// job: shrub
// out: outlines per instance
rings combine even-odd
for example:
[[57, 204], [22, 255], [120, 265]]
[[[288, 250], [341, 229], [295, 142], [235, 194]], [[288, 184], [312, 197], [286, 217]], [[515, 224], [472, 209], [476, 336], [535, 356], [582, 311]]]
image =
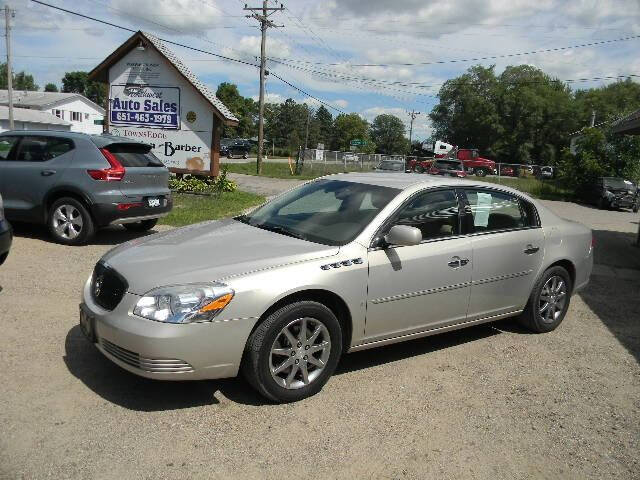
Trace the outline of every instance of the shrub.
[[208, 177], [199, 177], [191, 175], [187, 175], [182, 178], [172, 177], [169, 180], [169, 188], [173, 191], [179, 193], [192, 193], [211, 194], [217, 197], [221, 196], [225, 192], [233, 192], [237, 190], [237, 185], [234, 181], [227, 179], [227, 168], [223, 167], [221, 172], [218, 177], [214, 178]]

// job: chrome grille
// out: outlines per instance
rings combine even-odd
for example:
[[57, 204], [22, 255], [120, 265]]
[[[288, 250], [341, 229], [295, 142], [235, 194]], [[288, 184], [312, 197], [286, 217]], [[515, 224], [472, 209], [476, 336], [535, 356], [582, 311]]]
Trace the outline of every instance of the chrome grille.
[[193, 368], [189, 363], [176, 359], [157, 359], [141, 357], [138, 353], [130, 351], [101, 338], [100, 343], [106, 352], [121, 361], [133, 367], [147, 372], [158, 373], [177, 373], [192, 372]]
[[119, 303], [126, 292], [128, 287], [126, 280], [120, 274], [110, 267], [100, 262], [94, 267], [91, 286], [91, 294], [94, 301], [103, 308], [109, 310], [113, 310]]

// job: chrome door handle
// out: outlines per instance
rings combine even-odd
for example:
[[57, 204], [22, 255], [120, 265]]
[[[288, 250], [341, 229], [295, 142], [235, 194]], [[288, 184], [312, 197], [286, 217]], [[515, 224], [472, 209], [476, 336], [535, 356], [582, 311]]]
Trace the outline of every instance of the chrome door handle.
[[459, 268], [461, 265], [461, 260], [459, 257], [455, 256], [454, 256], [448, 264], [448, 266], [455, 269], [455, 268]]
[[535, 253], [539, 251], [539, 247], [534, 247], [533, 245], [529, 244], [529, 246], [528, 244], [523, 252], [528, 255], [534, 254]]
[[55, 174], [57, 172], [54, 170], [42, 170], [41, 173], [42, 176], [50, 176]]
[[461, 266], [464, 266], [468, 264], [469, 263], [469, 259], [460, 259], [460, 262]]

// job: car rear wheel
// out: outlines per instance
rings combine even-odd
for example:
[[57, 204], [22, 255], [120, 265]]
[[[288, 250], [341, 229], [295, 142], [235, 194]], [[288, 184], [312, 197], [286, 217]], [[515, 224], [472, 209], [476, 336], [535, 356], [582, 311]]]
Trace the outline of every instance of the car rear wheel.
[[284, 306], [267, 317], [250, 336], [245, 349], [242, 368], [244, 376], [255, 389], [270, 400], [283, 403], [297, 401], [313, 395], [320, 391], [334, 371], [342, 352], [342, 334], [340, 324], [333, 312], [322, 304], [311, 301], [301, 301]]
[[487, 173], [486, 169], [482, 168], [476, 168], [474, 171], [475, 175], [479, 177], [483, 177], [487, 175]]
[[57, 200], [53, 203], [49, 210], [47, 223], [51, 234], [55, 240], [59, 243], [67, 245], [80, 245], [85, 243], [93, 237], [95, 229], [92, 217], [84, 205], [79, 201], [70, 197], [65, 197]]
[[139, 232], [147, 231], [153, 229], [156, 225], [159, 219], [150, 219], [148, 220], [144, 220], [132, 223], [124, 223], [123, 225], [127, 230]]
[[569, 274], [562, 266], [548, 268], [536, 283], [534, 287], [526, 307], [519, 319], [524, 326], [536, 333], [543, 333], [551, 331], [558, 327], [563, 320], [569, 307], [572, 284]]

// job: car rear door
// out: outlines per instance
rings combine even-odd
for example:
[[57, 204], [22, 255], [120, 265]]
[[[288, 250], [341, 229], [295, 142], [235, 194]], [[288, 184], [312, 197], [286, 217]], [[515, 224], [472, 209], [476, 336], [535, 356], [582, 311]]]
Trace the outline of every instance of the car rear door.
[[473, 257], [472, 282], [468, 316], [468, 320], [491, 317], [519, 310], [525, 307], [543, 260], [545, 241], [534, 206], [525, 200], [509, 193], [487, 188], [464, 188], [461, 195], [468, 204], [465, 224], [471, 234]]
[[159, 159], [152, 154], [150, 145], [134, 142], [116, 142], [102, 147], [107, 151], [124, 167], [125, 173], [120, 184], [120, 189], [123, 195], [140, 200], [140, 199], [151, 200], [155, 199], [166, 200], [170, 193], [168, 186], [169, 171]]
[[421, 229], [423, 242], [413, 246], [391, 246], [371, 248], [368, 253], [369, 277], [366, 324], [365, 335], [368, 342], [400, 336], [462, 322], [466, 320], [471, 278], [471, 239], [460, 234], [460, 219], [458, 199], [453, 189], [425, 191], [411, 198], [388, 223], [381, 233], [385, 233], [394, 225], [408, 225]]
[[9, 156], [1, 162], [0, 176], [2, 180], [2, 192], [8, 217], [16, 220], [33, 221], [39, 222], [44, 220], [43, 212], [44, 204], [44, 199], [48, 192], [59, 183], [62, 176], [72, 160], [75, 148], [74, 142], [68, 138], [44, 135], [21, 135], [18, 143], [13, 146]]

